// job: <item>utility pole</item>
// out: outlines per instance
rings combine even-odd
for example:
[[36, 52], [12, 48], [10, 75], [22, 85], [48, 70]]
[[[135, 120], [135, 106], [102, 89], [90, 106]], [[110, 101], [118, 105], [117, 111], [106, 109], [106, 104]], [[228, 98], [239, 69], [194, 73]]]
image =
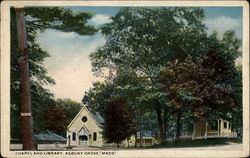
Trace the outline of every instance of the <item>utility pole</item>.
[[27, 39], [25, 22], [24, 15], [24, 8], [15, 8], [16, 14], [17, 34], [18, 42], [18, 46], [20, 54], [20, 58], [18, 60], [19, 64], [20, 76], [20, 95], [21, 115], [21, 133], [23, 146], [22, 149], [25, 150], [36, 150], [36, 143], [33, 136], [33, 130], [32, 126], [33, 122], [32, 113], [31, 103], [30, 90], [30, 86], [29, 65], [29, 60], [28, 56], [25, 51], [26, 51], [27, 45]]

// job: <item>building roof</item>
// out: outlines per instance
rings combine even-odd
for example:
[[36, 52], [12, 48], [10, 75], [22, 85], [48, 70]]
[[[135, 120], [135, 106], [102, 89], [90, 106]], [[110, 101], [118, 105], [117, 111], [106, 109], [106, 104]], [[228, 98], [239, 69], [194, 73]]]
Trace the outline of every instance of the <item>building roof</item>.
[[154, 136], [153, 132], [149, 131], [141, 131], [141, 133], [139, 132], [137, 132], [137, 138], [140, 138], [140, 133], [142, 137], [143, 138], [154, 138]]
[[98, 124], [102, 126], [104, 122], [104, 120], [100, 114], [99, 112], [91, 112], [92, 115], [97, 122]]
[[63, 137], [52, 132], [48, 131], [45, 133], [40, 133], [33, 136], [37, 139], [35, 140], [42, 141], [65, 141], [67, 140]]

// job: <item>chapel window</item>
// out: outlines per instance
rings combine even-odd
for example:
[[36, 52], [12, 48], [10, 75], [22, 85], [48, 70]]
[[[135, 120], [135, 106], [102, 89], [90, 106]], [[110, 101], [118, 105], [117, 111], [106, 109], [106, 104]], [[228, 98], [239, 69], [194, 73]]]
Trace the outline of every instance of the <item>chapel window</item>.
[[76, 139], [76, 133], [74, 131], [72, 135], [72, 140], [75, 141]]
[[87, 117], [85, 116], [83, 116], [82, 119], [83, 122], [87, 122]]
[[95, 132], [93, 132], [93, 141], [96, 141], [97, 139], [97, 133]]

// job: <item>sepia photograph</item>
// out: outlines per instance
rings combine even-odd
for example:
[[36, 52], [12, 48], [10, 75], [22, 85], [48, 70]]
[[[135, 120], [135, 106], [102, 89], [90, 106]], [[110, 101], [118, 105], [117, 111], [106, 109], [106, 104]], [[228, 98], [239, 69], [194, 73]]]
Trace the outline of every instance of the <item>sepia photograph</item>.
[[1, 154], [5, 157], [127, 157], [242, 157], [249, 156], [249, 4], [244, 1], [233, 1], [226, 3], [219, 1], [200, 1], [200, 4], [195, 2], [151, 1], [92, 1], [61, 1], [61, 3], [36, 1], [4, 1], [1, 6]]

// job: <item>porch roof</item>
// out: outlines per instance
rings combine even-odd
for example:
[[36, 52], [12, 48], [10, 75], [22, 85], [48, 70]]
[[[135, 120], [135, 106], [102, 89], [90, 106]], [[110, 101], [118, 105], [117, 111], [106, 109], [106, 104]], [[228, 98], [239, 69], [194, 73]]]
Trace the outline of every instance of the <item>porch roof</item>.
[[76, 133], [78, 134], [82, 131], [80, 130], [84, 130], [88, 135], [91, 135], [90, 131], [89, 131], [85, 125], [83, 125], [83, 127]]
[[[154, 138], [154, 136], [153, 132], [149, 131], [141, 131], [141, 134], [142, 138]], [[140, 132], [137, 132], [137, 138], [140, 138]]]

